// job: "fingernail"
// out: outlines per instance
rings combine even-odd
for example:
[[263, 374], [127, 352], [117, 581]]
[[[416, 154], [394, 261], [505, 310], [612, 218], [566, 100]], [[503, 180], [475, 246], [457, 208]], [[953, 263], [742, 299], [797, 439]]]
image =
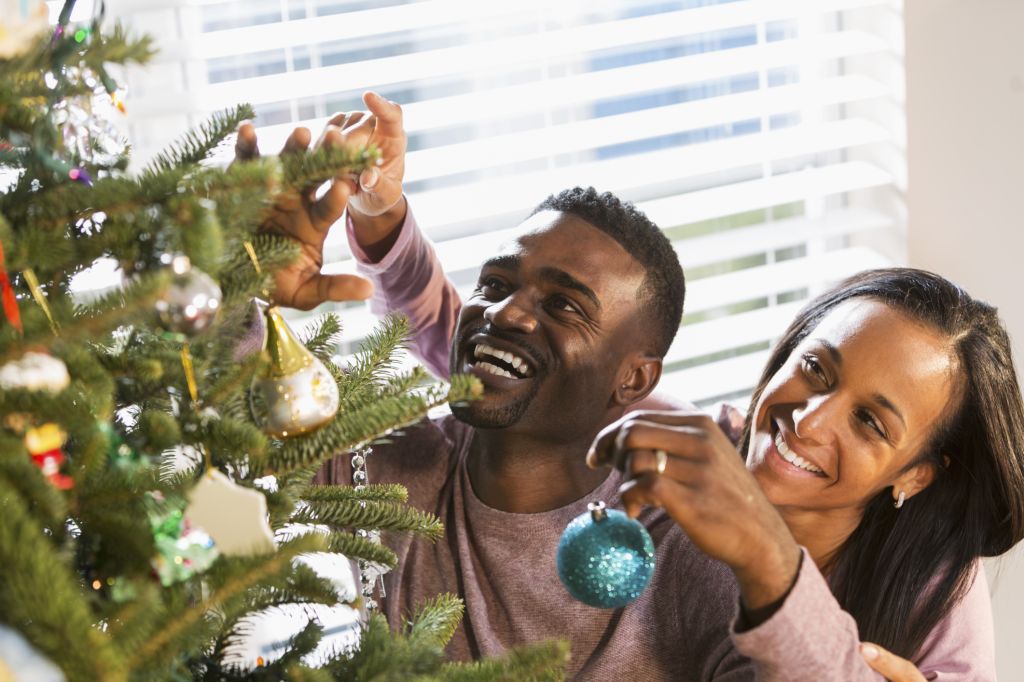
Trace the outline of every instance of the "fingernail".
[[876, 647], [869, 645], [862, 645], [861, 649], [864, 657], [869, 660], [873, 660], [879, 657], [879, 651]]
[[362, 185], [364, 190], [370, 190], [374, 188], [379, 181], [380, 177], [380, 171], [375, 167], [370, 167], [367, 172], [368, 176]]

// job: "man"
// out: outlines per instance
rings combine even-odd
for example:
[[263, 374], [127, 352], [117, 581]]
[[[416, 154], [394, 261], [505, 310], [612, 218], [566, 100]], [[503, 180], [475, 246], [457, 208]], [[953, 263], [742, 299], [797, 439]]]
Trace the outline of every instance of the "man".
[[[458, 310], [456, 293], [447, 282], [441, 288], [454, 305], [443, 307], [416, 298], [439, 273], [401, 193], [403, 137], [399, 108], [369, 95], [366, 102], [375, 117], [337, 119], [320, 143], [360, 143], [368, 137], [382, 149], [384, 164], [355, 180], [341, 179], [314, 207], [348, 196], [351, 247], [376, 285], [376, 308], [402, 309], [419, 329], [437, 329], [433, 338], [419, 334], [421, 355], [436, 358], [430, 344], [447, 344], [450, 325], [455, 325], [448, 367], [433, 370], [474, 373], [486, 387], [482, 399], [454, 409], [454, 415], [416, 426], [387, 446], [378, 446], [366, 464], [371, 483], [400, 482], [409, 489], [411, 505], [437, 514], [445, 524], [446, 537], [435, 545], [405, 536], [384, 539], [398, 554], [399, 566], [385, 578], [384, 612], [396, 627], [415, 605], [442, 592], [456, 592], [466, 603], [466, 617], [447, 650], [452, 659], [468, 659], [500, 654], [512, 646], [556, 638], [569, 639], [572, 656], [569, 673], [581, 679], [751, 679], [747, 662], [732, 649], [728, 626], [736, 607], [736, 589], [726, 567], [698, 552], [680, 529], [661, 510], [646, 510], [639, 518], [655, 540], [657, 566], [651, 587], [635, 602], [619, 610], [599, 610], [573, 600], [558, 581], [555, 551], [563, 528], [596, 498], [617, 507], [620, 474], [587, 468], [584, 456], [598, 432], [651, 392], [661, 374], [661, 361], [680, 323], [684, 287], [682, 272], [670, 243], [644, 215], [609, 195], [577, 189], [547, 199], [520, 227], [517, 236], [484, 264], [474, 295], [462, 305], [457, 320], [422, 319]], [[337, 457], [320, 475], [325, 482], [349, 482], [348, 457]], [[315, 247], [322, 228], [300, 234], [313, 242], [305, 266], [284, 276], [320, 271]], [[330, 285], [309, 283], [305, 289], [336, 293], [342, 284], [361, 294], [357, 280], [332, 280]], [[251, 130], [242, 130], [241, 147], [252, 141]], [[291, 140], [292, 148], [304, 146], [301, 132]], [[327, 219], [329, 212], [318, 209], [309, 213]], [[283, 219], [277, 227], [293, 234]], [[389, 268], [400, 257], [403, 267]]]

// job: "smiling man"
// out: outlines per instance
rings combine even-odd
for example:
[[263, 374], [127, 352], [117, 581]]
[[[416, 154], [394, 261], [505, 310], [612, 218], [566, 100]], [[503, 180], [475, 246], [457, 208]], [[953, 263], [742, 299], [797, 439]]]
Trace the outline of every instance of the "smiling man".
[[[563, 527], [596, 499], [619, 506], [620, 473], [587, 468], [584, 456], [598, 432], [651, 392], [661, 375], [662, 359], [680, 324], [684, 290], [683, 273], [669, 241], [641, 212], [608, 194], [578, 187], [545, 199], [519, 227], [515, 236], [484, 261], [473, 295], [461, 305], [452, 338], [449, 371], [475, 374], [486, 387], [482, 399], [453, 409], [453, 415], [416, 426], [391, 444], [377, 448], [366, 464], [371, 482], [405, 484], [412, 505], [437, 514], [445, 524], [445, 539], [435, 544], [404, 537], [384, 538], [399, 555], [399, 566], [385, 578], [384, 611], [394, 625], [419, 603], [442, 592], [457, 592], [466, 602], [466, 617], [447, 650], [451, 658], [466, 659], [499, 654], [513, 646], [556, 638], [568, 639], [572, 651], [571, 674], [583, 679], [750, 679], [747, 663], [731, 647], [728, 624], [736, 609], [736, 586], [722, 565], [697, 551], [680, 528], [659, 509], [645, 510], [639, 518], [655, 540], [658, 565], [650, 588], [635, 602], [619, 610], [598, 610], [573, 600], [559, 582], [554, 560]], [[388, 234], [382, 255], [354, 224], [367, 219], [351, 210], [350, 245], [376, 288], [376, 308], [403, 310], [422, 326], [421, 311], [438, 311], [436, 302], [418, 300], [439, 273], [429, 245], [402, 201], [401, 223]], [[347, 482], [350, 472], [347, 457], [337, 457], [323, 472], [322, 481]]]

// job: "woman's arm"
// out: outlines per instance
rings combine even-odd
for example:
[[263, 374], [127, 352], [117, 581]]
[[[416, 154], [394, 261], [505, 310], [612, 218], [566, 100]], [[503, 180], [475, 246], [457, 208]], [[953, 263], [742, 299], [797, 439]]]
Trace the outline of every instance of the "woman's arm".
[[[874, 681], [884, 679], [867, 665], [860, 651], [860, 638], [854, 618], [840, 607], [821, 573], [804, 549], [798, 550], [792, 535], [744, 465], [731, 443], [707, 415], [680, 413], [640, 413], [628, 415], [600, 433], [587, 458], [592, 465], [613, 464], [627, 473], [627, 480], [620, 489], [627, 512], [634, 516], [645, 503], [663, 507], [700, 549], [730, 566], [738, 579], [744, 613], [760, 615], [761, 620], [745, 628], [741, 622], [735, 627], [734, 640], [738, 650], [755, 662], [760, 680], [813, 681], [821, 680]], [[967, 595], [934, 630], [914, 660], [927, 680], [994, 680], [991, 617], [983, 572], [979, 571]]]

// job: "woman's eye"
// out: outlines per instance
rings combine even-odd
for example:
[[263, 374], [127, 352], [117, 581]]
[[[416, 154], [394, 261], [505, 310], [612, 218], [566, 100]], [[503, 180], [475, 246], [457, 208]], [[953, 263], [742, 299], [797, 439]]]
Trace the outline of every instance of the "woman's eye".
[[886, 437], [884, 431], [879, 423], [869, 411], [862, 409], [857, 412], [858, 419], [874, 431], [880, 436], [884, 438]]
[[815, 357], [811, 355], [805, 355], [803, 358], [803, 364], [806, 372], [823, 383], [827, 383], [827, 376], [821, 365]]

